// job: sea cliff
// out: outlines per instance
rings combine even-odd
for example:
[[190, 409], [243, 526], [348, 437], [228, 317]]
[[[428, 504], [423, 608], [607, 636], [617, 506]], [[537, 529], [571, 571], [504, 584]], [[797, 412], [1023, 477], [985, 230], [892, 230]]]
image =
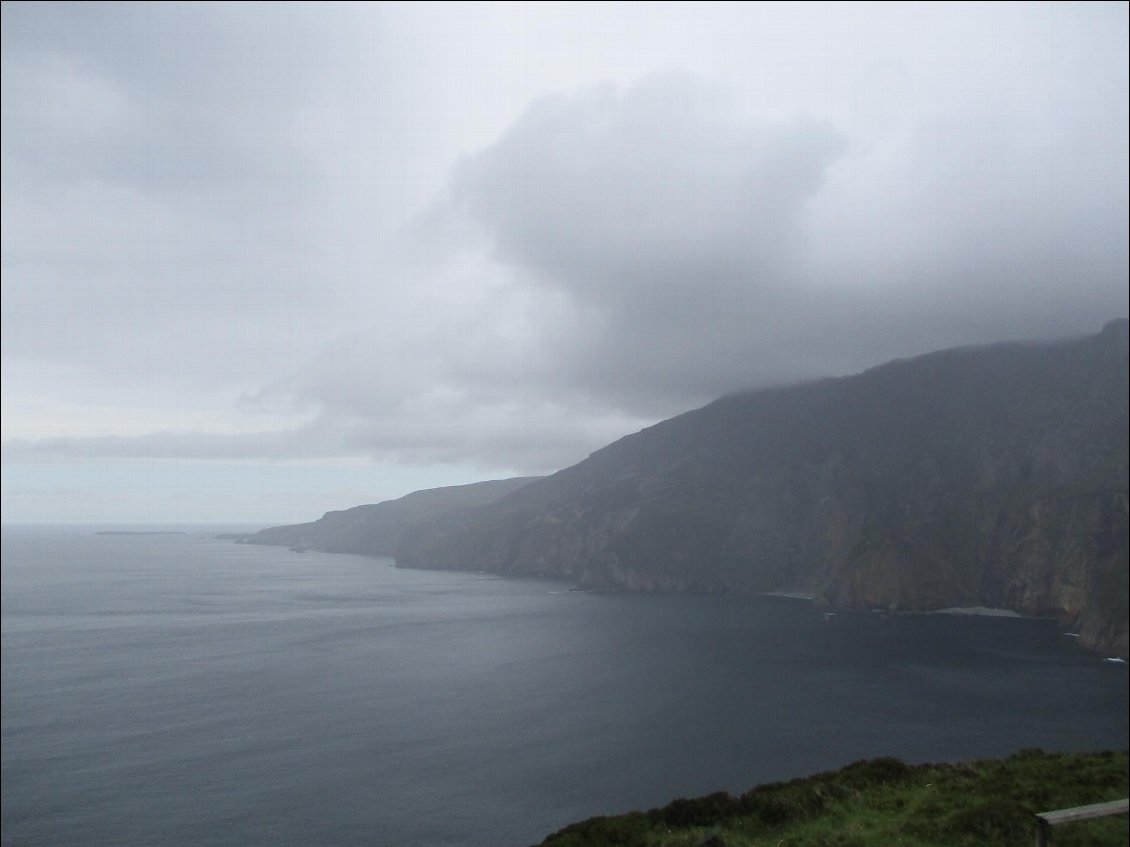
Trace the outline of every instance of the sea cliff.
[[625, 437], [572, 466], [471, 512], [451, 512], [420, 521], [400, 533], [394, 555], [402, 566], [566, 576], [587, 587], [645, 590], [809, 593], [831, 607], [923, 611], [964, 605], [1006, 608], [1027, 615], [1057, 615], [1092, 649], [1127, 655], [1128, 533], [1128, 322], [1119, 319], [1096, 335], [1053, 343], [1009, 344], [951, 350], [887, 364], [851, 377], [737, 394]]
[[472, 511], [490, 504], [539, 478], [523, 477], [416, 491], [398, 499], [327, 512], [318, 520], [300, 524], [273, 527], [236, 538], [239, 542], [332, 552], [392, 557], [396, 554], [402, 533], [411, 531], [423, 523], [464, 511]]

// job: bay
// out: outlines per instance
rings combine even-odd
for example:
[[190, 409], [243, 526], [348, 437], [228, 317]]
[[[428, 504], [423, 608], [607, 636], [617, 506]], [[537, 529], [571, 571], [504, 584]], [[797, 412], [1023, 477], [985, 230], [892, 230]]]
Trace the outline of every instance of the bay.
[[556, 581], [505, 579], [479, 574], [398, 570], [387, 560], [240, 545], [213, 538], [214, 529], [193, 528], [176, 535], [96, 535], [91, 527], [4, 527], [2, 538], [2, 835], [4, 845], [523, 845], [581, 817], [660, 805], [676, 798], [799, 776], [881, 754], [924, 762], [1001, 755], [1026, 747], [1075, 751], [1127, 746], [1127, 669], [1083, 651], [1051, 621], [945, 616], [824, 615], [807, 602], [787, 598], [582, 593]]

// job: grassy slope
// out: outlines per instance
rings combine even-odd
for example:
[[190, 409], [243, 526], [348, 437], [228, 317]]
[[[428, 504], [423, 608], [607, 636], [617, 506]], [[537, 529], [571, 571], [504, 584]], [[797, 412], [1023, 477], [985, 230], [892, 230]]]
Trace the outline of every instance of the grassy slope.
[[[547, 847], [686, 845], [690, 847], [732, 847], [739, 845], [836, 845], [843, 847], [1002, 845], [1032, 845], [1036, 832], [1034, 813], [1124, 798], [1128, 795], [1128, 753], [1053, 754], [1031, 749], [1001, 760], [910, 766], [890, 757], [859, 762], [839, 770], [789, 782], [760, 786], [738, 797], [721, 793], [691, 800], [676, 800], [662, 808], [614, 817], [599, 817], [568, 826], [542, 842]], [[1127, 845], [1128, 827], [1126, 815], [1060, 825], [1053, 830], [1056, 847]]]

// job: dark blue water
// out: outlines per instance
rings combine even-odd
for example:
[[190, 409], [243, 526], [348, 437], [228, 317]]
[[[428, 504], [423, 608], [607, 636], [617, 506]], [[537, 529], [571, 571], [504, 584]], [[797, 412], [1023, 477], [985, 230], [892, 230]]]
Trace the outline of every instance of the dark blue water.
[[1028, 746], [1075, 750], [1127, 746], [1127, 669], [1086, 654], [1049, 622], [947, 617], [824, 616], [802, 601], [772, 598], [587, 594], [554, 582], [508, 580], [479, 575], [395, 570], [389, 561], [238, 545], [201, 534], [142, 536], [6, 527], [3, 532], [2, 827], [4, 845], [502, 845], [524, 845], [577, 818], [663, 804], [671, 799], [801, 775], [881, 754], [917, 761], [1000, 755]]

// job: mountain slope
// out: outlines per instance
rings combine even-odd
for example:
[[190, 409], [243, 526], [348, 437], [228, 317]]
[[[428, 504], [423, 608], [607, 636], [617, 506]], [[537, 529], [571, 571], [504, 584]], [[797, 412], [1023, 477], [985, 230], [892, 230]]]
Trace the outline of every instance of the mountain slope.
[[339, 553], [351, 553], [378, 556], [393, 556], [397, 547], [401, 533], [422, 523], [459, 510], [473, 510], [487, 505], [539, 478], [525, 477], [424, 490], [411, 493], [395, 500], [359, 506], [345, 510], [328, 512], [319, 520], [302, 524], [269, 528], [242, 539], [243, 543], [284, 546]]
[[401, 565], [570, 576], [584, 586], [638, 589], [807, 592], [837, 607], [917, 610], [980, 605], [1006, 607], [1028, 614], [1055, 614], [1080, 627], [1081, 640], [1095, 648], [1127, 653], [1128, 415], [1127, 321], [1110, 322], [1098, 335], [1049, 344], [1013, 344], [952, 350], [890, 363], [852, 377], [730, 396], [622, 439], [575, 465], [476, 512], [422, 522], [402, 535], [396, 558]]

